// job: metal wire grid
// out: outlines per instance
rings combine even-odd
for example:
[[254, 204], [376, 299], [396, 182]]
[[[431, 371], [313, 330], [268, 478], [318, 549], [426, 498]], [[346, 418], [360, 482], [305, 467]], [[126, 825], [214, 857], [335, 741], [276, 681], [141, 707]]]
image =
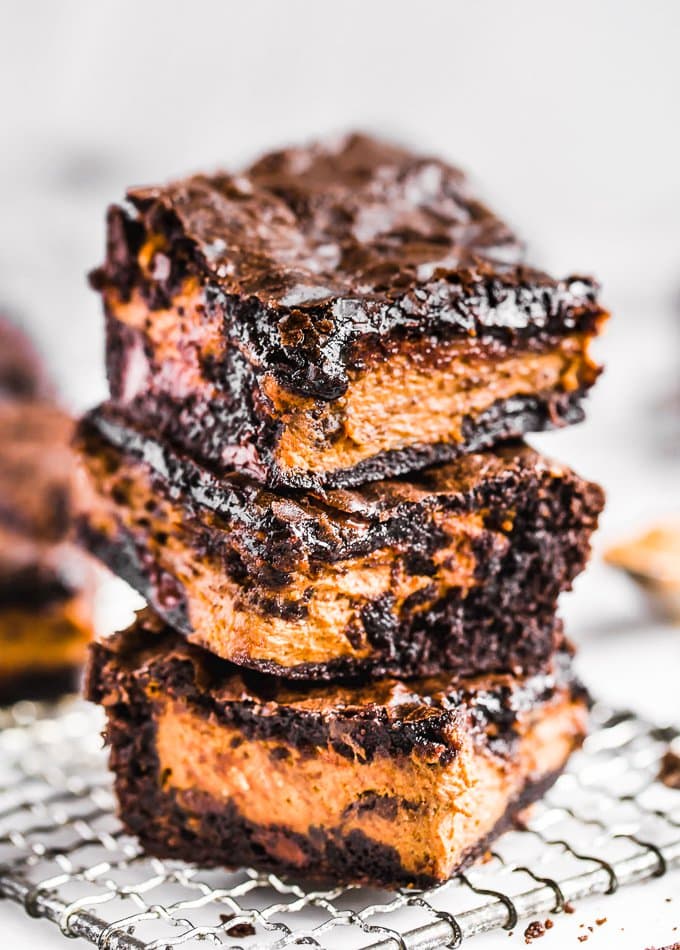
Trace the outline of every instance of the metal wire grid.
[[595, 707], [591, 736], [543, 802], [536, 806], [525, 829], [507, 833], [496, 844], [491, 859], [443, 885], [424, 892], [402, 891], [395, 894], [352, 887], [311, 889], [248, 869], [233, 874], [144, 857], [134, 840], [123, 833], [113, 813], [114, 804], [99, 735], [102, 724], [100, 711], [72, 698], [51, 709], [24, 703], [0, 714], [0, 894], [23, 905], [29, 914], [53, 921], [66, 936], [83, 937], [104, 950], [164, 950], [168, 948], [217, 946], [276, 950], [295, 945], [392, 950], [459, 946], [463, 940], [482, 931], [513, 927], [520, 918], [544, 912], [559, 912], [564, 903], [680, 869], [680, 794], [657, 781], [660, 758], [677, 729], [655, 727], [632, 715]]

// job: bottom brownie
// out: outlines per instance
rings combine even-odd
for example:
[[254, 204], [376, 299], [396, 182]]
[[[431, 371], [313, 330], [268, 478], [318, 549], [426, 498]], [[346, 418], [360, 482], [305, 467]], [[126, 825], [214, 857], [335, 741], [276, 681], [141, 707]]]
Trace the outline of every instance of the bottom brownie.
[[393, 679], [347, 686], [291, 684], [243, 670], [190, 645], [146, 611], [131, 629], [93, 647], [86, 689], [89, 698], [104, 705], [108, 716], [107, 737], [122, 821], [150, 854], [227, 867], [246, 865], [293, 875], [388, 886], [429, 884], [444, 879], [484, 851], [490, 839], [553, 781], [585, 734], [587, 698], [571, 671], [569, 656], [561, 652], [547, 671], [524, 679], [501, 675], [462, 679], [445, 675], [407, 682]]

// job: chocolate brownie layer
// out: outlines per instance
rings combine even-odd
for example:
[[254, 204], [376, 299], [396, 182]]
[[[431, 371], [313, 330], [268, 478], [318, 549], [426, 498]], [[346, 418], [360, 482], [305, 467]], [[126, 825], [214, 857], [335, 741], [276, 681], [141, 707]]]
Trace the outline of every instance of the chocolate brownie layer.
[[466, 456], [406, 479], [373, 483], [360, 489], [280, 496], [238, 476], [219, 478], [150, 435], [129, 426], [106, 407], [87, 416], [78, 430], [84, 475], [79, 494], [84, 513], [78, 520], [79, 537], [92, 552], [139, 590], [169, 623], [202, 646], [233, 662], [292, 677], [370, 674], [423, 675], [441, 667], [467, 674], [487, 670], [537, 671], [546, 663], [561, 634], [554, 617], [557, 596], [583, 568], [602, 501], [602, 490], [522, 445]]
[[151, 854], [232, 867], [243, 864], [292, 874], [384, 885], [425, 884], [444, 879], [482, 850], [491, 836], [560, 772], [585, 730], [586, 698], [571, 673], [568, 657], [558, 653], [550, 670], [525, 680], [502, 675], [452, 680], [445, 675], [408, 682], [389, 680], [352, 686], [286, 685], [272, 678], [243, 671], [185, 642], [151, 615], [141, 614], [135, 627], [93, 648], [86, 695], [107, 709], [107, 734], [122, 820]]
[[199, 175], [162, 187], [134, 189], [128, 193], [129, 207], [109, 210], [107, 261], [91, 278], [104, 299], [108, 331], [107, 360], [112, 399], [196, 457], [222, 471], [235, 469], [273, 486], [346, 486], [405, 472], [529, 431], [579, 420], [581, 399], [599, 373], [587, 351], [605, 316], [593, 280], [576, 276], [557, 281], [525, 265], [521, 244], [504, 223], [480, 203], [464, 174], [445, 163], [355, 134], [330, 145], [293, 149], [269, 155], [239, 175]]

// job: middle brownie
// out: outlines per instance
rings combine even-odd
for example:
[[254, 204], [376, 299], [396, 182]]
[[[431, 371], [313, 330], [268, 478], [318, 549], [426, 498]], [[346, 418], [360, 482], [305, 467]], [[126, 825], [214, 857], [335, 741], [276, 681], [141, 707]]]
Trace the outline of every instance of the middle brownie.
[[404, 478], [375, 482], [356, 489], [278, 495], [239, 476], [219, 477], [128, 422], [112, 407], [104, 405], [81, 421], [78, 439], [83, 461], [83, 511], [79, 518], [79, 537], [92, 552], [139, 591], [171, 626], [212, 652], [232, 662], [291, 678], [328, 678], [358, 675], [429, 675], [443, 668], [465, 675], [494, 671], [533, 672], [543, 667], [562, 636], [554, 615], [557, 597], [583, 568], [603, 500], [601, 489], [520, 443], [470, 455]]

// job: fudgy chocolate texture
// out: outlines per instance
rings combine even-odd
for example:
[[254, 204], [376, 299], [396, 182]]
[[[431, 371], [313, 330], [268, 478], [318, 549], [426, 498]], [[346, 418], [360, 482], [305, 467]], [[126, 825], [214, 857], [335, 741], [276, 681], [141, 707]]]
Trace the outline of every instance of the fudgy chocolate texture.
[[[479, 201], [464, 174], [449, 165], [358, 134], [333, 143], [272, 153], [238, 175], [199, 175], [162, 187], [131, 189], [128, 206], [110, 209], [106, 263], [92, 275], [93, 285], [103, 292], [108, 318], [107, 366], [113, 397], [202, 459], [241, 470], [273, 485], [349, 485], [407, 471], [533, 428], [565, 424], [581, 418], [580, 399], [598, 374], [592, 363], [567, 385], [498, 399], [479, 420], [472, 413], [458, 439], [419, 444], [417, 438], [355, 465], [321, 472], [294, 466], [277, 457], [275, 450], [287, 417], [264, 380], [274, 381], [280, 392], [311, 402], [311, 414], [344, 397], [363, 370], [395, 359], [413, 344], [426, 345], [419, 358], [435, 364], [439, 345], [456, 339], [469, 344], [471, 354], [492, 361], [510, 355], [543, 354], [569, 335], [586, 339], [596, 332], [604, 316], [593, 280], [577, 276], [558, 281], [524, 265], [522, 247], [510, 229]], [[159, 313], [173, 309], [184, 374], [194, 382], [177, 390], [167, 382], [164, 360], [150, 330]], [[342, 430], [336, 419], [320, 424], [315, 437], [332, 443]], [[148, 311], [142, 321], [121, 319], [121, 308], [130, 302]], [[193, 303], [180, 300], [190, 286]], [[196, 304], [198, 316], [185, 309]]]
[[[131, 629], [92, 647], [85, 695], [106, 708], [108, 718], [107, 735], [122, 820], [151, 854], [231, 867], [244, 864], [285, 873], [388, 885], [433, 883], [434, 877], [405, 868], [396, 850], [356, 829], [341, 837], [336, 829], [319, 826], [303, 836], [284, 826], [253, 824], [228, 799], [220, 805], [197, 789], [182, 800], [167, 783], [159, 760], [156, 703], [177, 702], [215, 729], [237, 730], [240, 742], [261, 742], [284, 757], [294, 752], [312, 760], [328, 748], [360, 769], [384, 760], [394, 765], [423, 760], [426, 770], [444, 769], [462, 753], [462, 745], [511, 769], [524, 734], [522, 723], [543, 707], [548, 718], [555, 702], [584, 707], [585, 693], [573, 676], [567, 655], [558, 653], [550, 671], [522, 681], [508, 676], [463, 679], [440, 676], [408, 683], [393, 680], [343, 687], [304, 684], [294, 687], [268, 677], [245, 672], [185, 643], [146, 611]], [[459, 855], [458, 868], [483, 852], [489, 838], [504, 828], [519, 809], [538, 797], [557, 775], [554, 769], [542, 775], [539, 761], [533, 775], [526, 773], [519, 795], [509, 798], [499, 820]], [[393, 820], [404, 803], [391, 800], [389, 794], [364, 795], [355, 807], [377, 813], [379, 824]], [[572, 749], [583, 736], [577, 719], [568, 730]], [[429, 808], [427, 801], [416, 799], [425, 790], [412, 789], [416, 798], [411, 807]]]
[[[441, 668], [465, 674], [494, 670], [535, 671], [543, 667], [562, 638], [554, 616], [557, 597], [583, 568], [603, 500], [601, 489], [521, 444], [464, 457], [405, 479], [372, 483], [353, 491], [279, 495], [237, 476], [219, 478], [142, 430], [132, 428], [107, 408], [91, 413], [80, 425], [79, 436], [85, 479], [80, 494], [86, 510], [78, 522], [79, 536], [88, 549], [140, 591], [169, 623], [195, 641], [236, 662], [284, 676], [336, 678], [360, 674], [425, 675]], [[239, 617], [250, 617], [241, 633]]]

